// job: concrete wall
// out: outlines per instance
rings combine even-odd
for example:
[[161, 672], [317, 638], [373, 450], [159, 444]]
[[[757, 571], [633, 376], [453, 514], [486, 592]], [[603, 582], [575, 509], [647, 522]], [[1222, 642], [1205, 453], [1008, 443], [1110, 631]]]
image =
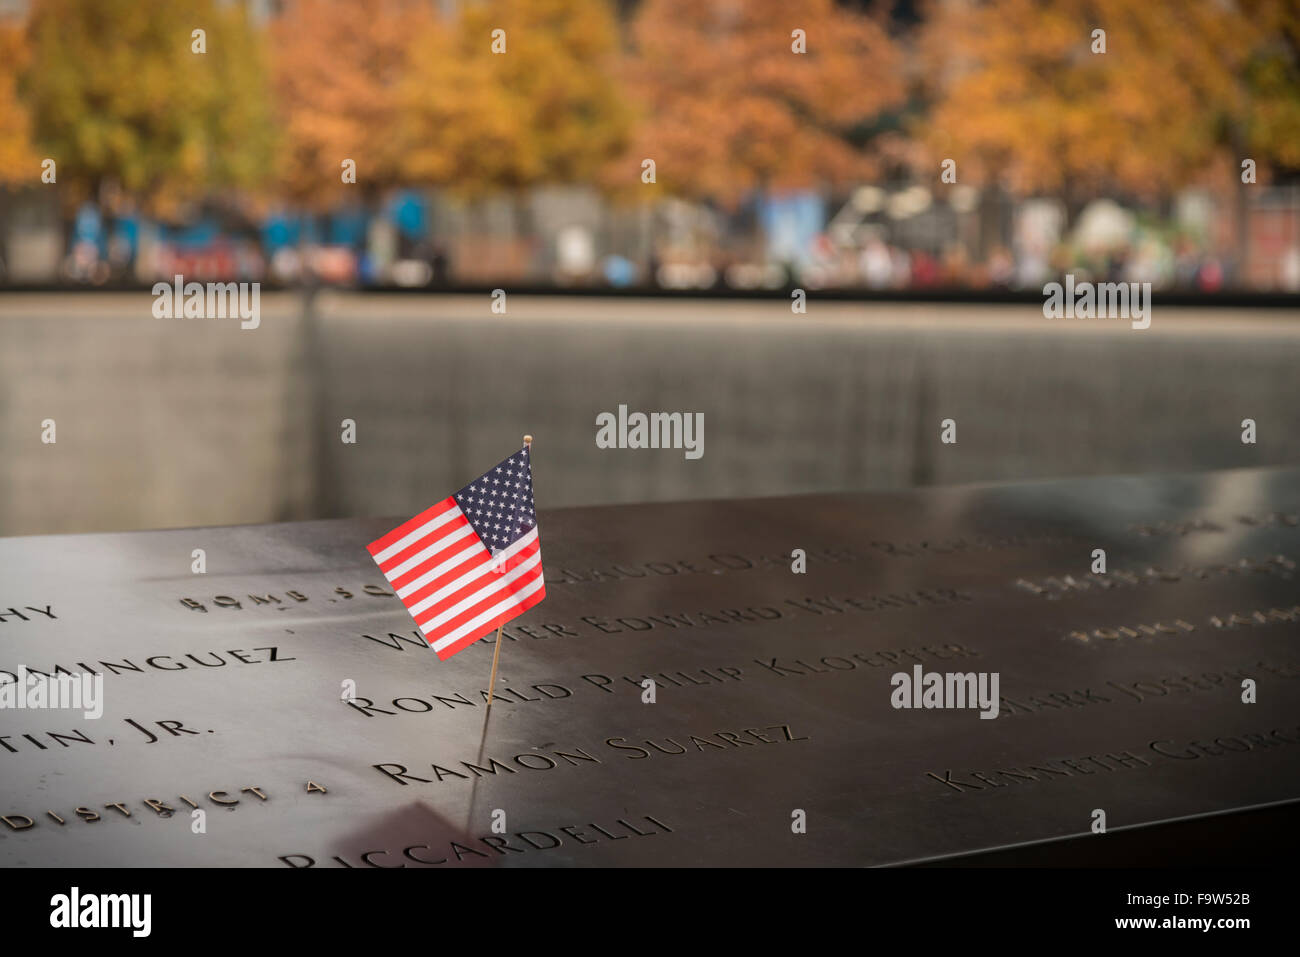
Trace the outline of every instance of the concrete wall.
[[[785, 303], [510, 298], [507, 316], [491, 315], [486, 299], [322, 294], [310, 322], [292, 294], [263, 296], [261, 328], [245, 331], [233, 320], [155, 320], [149, 294], [0, 297], [0, 535], [254, 522], [315, 517], [412, 514], [463, 484], [514, 448], [524, 431], [535, 433], [535, 483], [542, 507], [569, 505], [1017, 480], [1064, 475], [1174, 471], [1300, 462], [1300, 322], [1279, 312], [1155, 310], [1152, 328], [1135, 332], [1122, 320], [1045, 320], [1035, 306], [917, 306], [811, 303], [809, 316], [791, 316]], [[689, 461], [677, 450], [599, 450], [594, 444], [596, 414], [628, 408], [705, 413], [704, 457]], [[940, 419], [957, 420], [958, 444], [939, 444]], [[1258, 445], [1240, 443], [1240, 421], [1258, 420]], [[340, 443], [340, 420], [356, 420], [358, 444]], [[42, 445], [40, 422], [57, 422], [57, 443]]]

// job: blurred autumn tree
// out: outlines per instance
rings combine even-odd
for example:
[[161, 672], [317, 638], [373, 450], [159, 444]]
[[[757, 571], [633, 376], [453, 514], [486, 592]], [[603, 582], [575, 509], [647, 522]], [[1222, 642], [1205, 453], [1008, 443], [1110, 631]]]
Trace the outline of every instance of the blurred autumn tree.
[[[848, 134], [854, 126], [899, 103], [904, 93], [901, 55], [879, 22], [825, 0], [644, 0], [633, 23], [634, 56], [627, 68], [628, 85], [643, 115], [624, 176], [639, 184], [642, 157], [656, 160], [657, 181], [673, 193], [733, 200], [754, 189], [804, 187], [859, 178], [872, 172], [870, 158], [849, 144]], [[794, 30], [804, 30], [806, 53], [792, 50]]]
[[[544, 183], [589, 182], [627, 142], [631, 119], [616, 80], [619, 43], [611, 5], [605, 0], [486, 0], [462, 6], [458, 13], [430, 24], [410, 45], [410, 70], [400, 89], [401, 120], [398, 137], [405, 173], [410, 180], [447, 186], [467, 194]], [[505, 52], [492, 52], [494, 30], [504, 31]]]
[[[1064, 0], [1048, 5], [1033, 0], [992, 0], [986, 3], [938, 3], [931, 10], [922, 41], [934, 104], [918, 131], [937, 159], [955, 158], [962, 181], [1001, 181], [1015, 190], [1058, 192], [1075, 208], [1084, 196], [1118, 188], [1149, 196], [1162, 195], [1213, 176], [1238, 175], [1242, 158], [1293, 163], [1299, 158], [1295, 0], [1245, 0], [1238, 4], [1207, 0]], [[1105, 30], [1106, 53], [1092, 53], [1093, 29]]]
[[[396, 94], [408, 67], [407, 53], [412, 37], [421, 34], [433, 23], [433, 5], [427, 0], [288, 0], [270, 28], [274, 65], [274, 88], [284, 132], [283, 186], [290, 196], [321, 205], [344, 197], [343, 190], [358, 189], [366, 195], [402, 179], [405, 155], [395, 138], [400, 108]], [[343, 160], [356, 162], [356, 186], [342, 184]]]
[[[60, 189], [70, 201], [99, 196], [104, 186], [120, 187], [162, 216], [176, 213], [180, 204], [218, 189], [265, 186], [275, 153], [262, 45], [240, 5], [215, 3], [211, 0], [34, 0], [28, 25], [32, 57], [22, 83], [40, 150], [57, 161]], [[206, 53], [191, 52], [194, 29], [206, 30]]]
[[19, 99], [17, 87], [19, 74], [25, 67], [28, 57], [26, 38], [20, 23], [0, 22], [0, 184], [7, 183], [39, 182], [40, 170], [30, 140], [30, 119], [27, 109]]

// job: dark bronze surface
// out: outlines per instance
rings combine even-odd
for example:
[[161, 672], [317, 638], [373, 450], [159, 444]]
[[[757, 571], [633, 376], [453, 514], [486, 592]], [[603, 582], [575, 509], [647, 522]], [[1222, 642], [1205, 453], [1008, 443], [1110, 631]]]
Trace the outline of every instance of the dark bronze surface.
[[[389, 591], [363, 547], [396, 519], [0, 540], [0, 667], [104, 671], [105, 716], [87, 721], [79, 712], [0, 710], [0, 864], [318, 865], [425, 867], [731, 863], [733, 865], [908, 863], [1085, 835], [1102, 842], [1122, 829], [1300, 799], [1300, 470], [1225, 471], [1195, 477], [1063, 481], [911, 492], [544, 511], [540, 524], [548, 599], [506, 629], [497, 697], [485, 733], [483, 699], [492, 651], [490, 638], [445, 663], [418, 645], [407, 613]], [[1002, 713], [891, 708], [891, 675], [923, 671], [999, 674]], [[1090, 576], [1093, 549], [1105, 549], [1108, 575]], [[1104, 810], [1110, 835], [1090, 836], [1095, 809]], [[656, 678], [656, 702], [642, 703], [642, 676]], [[1256, 681], [1258, 703], [1242, 703], [1242, 678]], [[807, 573], [791, 571], [791, 550], [808, 552]], [[206, 574], [191, 572], [193, 549], [206, 551]], [[195, 833], [191, 807], [205, 812], [205, 832]], [[493, 811], [504, 811], [504, 833], [493, 833]], [[796, 811], [806, 814], [806, 833], [793, 833]], [[340, 697], [355, 681], [356, 707]]]

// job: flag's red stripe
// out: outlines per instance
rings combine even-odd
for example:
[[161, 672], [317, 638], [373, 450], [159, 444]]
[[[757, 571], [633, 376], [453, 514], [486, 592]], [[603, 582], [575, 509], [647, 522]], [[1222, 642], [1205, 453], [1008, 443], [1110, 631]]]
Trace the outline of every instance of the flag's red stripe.
[[529, 576], [489, 594], [484, 595], [483, 600], [475, 603], [472, 607], [431, 631], [425, 632], [426, 638], [435, 641], [445, 637], [473, 621], [503, 602], [511, 602], [516, 593], [537, 580], [539, 576]]
[[[400, 589], [455, 556], [468, 549], [479, 549], [483, 547], [477, 535], [471, 531], [471, 533], [442, 547], [428, 558], [401, 575], [388, 578], [394, 588]], [[436, 546], [443, 536], [426, 541], [424, 547]]]
[[[461, 515], [450, 520], [427, 535], [419, 539], [400, 552], [381, 563], [381, 569], [387, 578], [390, 571], [398, 567], [422, 551], [435, 544], [440, 540], [453, 534], [470, 524], [467, 518]], [[472, 534], [469, 538], [476, 538]]]
[[484, 598], [452, 619], [442, 624], [432, 631], [425, 633], [427, 640], [434, 641], [456, 630], [511, 596], [536, 581], [542, 574], [540, 563], [535, 569], [514, 581], [502, 586], [500, 582], [494, 582], [498, 587], [485, 594]]
[[[477, 641], [482, 639], [505, 623], [518, 616], [541, 601], [545, 596], [545, 588], [543, 587], [536, 592], [529, 596], [515, 608], [503, 614], [485, 626], [482, 634], [467, 636], [446, 648], [435, 652], [441, 660], [445, 660]], [[430, 641], [437, 640], [435, 635]]]
[[540, 565], [514, 581], [507, 583], [499, 581], [484, 585], [476, 594], [482, 596], [466, 609], [458, 613], [451, 619], [437, 626], [431, 634], [441, 637], [470, 622], [502, 602], [511, 600], [513, 596], [541, 577], [542, 571]]
[[426, 523], [455, 505], [453, 498], [450, 496], [420, 514], [399, 526], [367, 546], [369, 553], [373, 556], [399, 541]]
[[[540, 550], [540, 543], [536, 541], [504, 563], [505, 571], [498, 572], [494, 570], [488, 571], [456, 591], [415, 615], [416, 623], [422, 625], [476, 592], [484, 591], [499, 583], [509, 572], [521, 562], [525, 561]], [[528, 581], [532, 576], [526, 574], [519, 581]], [[502, 598], [509, 592], [501, 592]], [[410, 603], [406, 607], [411, 608], [414, 603]], [[510, 591], [518, 590], [512, 587]]]
[[490, 553], [485, 549], [476, 537], [470, 537], [470, 544], [478, 548], [478, 553], [466, 559], [442, 575], [401, 599], [408, 610], [414, 608], [420, 601], [474, 569], [488, 563], [492, 560]]

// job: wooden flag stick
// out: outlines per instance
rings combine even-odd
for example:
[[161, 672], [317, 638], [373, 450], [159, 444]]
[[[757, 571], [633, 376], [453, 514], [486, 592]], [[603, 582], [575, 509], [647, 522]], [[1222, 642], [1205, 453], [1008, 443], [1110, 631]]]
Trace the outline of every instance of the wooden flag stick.
[[[497, 632], [490, 678], [489, 685], [489, 694], [486, 707], [490, 710], [494, 695], [494, 691], [500, 652], [502, 632], [505, 623], [502, 623]], [[530, 451], [533, 438], [530, 434], [523, 437], [524, 444]]]
[[489, 695], [486, 707], [490, 709], [493, 699], [494, 689], [500, 650], [503, 624], [498, 628], [489, 685]]

